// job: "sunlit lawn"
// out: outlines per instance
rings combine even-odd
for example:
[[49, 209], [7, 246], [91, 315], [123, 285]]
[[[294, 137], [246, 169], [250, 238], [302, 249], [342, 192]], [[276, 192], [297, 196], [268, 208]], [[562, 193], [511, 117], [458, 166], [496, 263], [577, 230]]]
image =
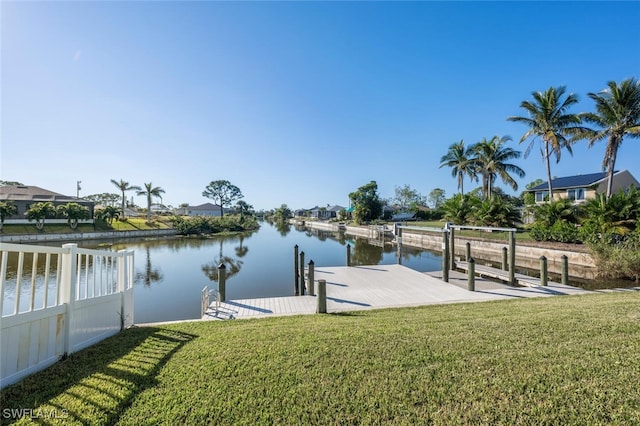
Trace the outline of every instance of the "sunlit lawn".
[[54, 224], [46, 223], [43, 229], [39, 230], [35, 227], [35, 223], [31, 224], [4, 224], [1, 233], [6, 235], [17, 234], [47, 234], [70, 233], [82, 233], [112, 231], [142, 230], [163, 229], [167, 229], [171, 227], [168, 218], [152, 218], [152, 222], [147, 222], [145, 217], [129, 218], [125, 221], [114, 220], [110, 225], [103, 222], [96, 222], [96, 224], [78, 224], [77, 229], [72, 229], [68, 224]]
[[34, 412], [62, 414], [65, 418], [49, 420], [65, 424], [266, 424], [287, 425], [310, 424], [427, 424], [548, 425], [640, 424], [640, 292], [629, 292], [371, 311], [339, 315], [317, 315], [223, 322], [187, 322], [158, 327], [130, 329], [21, 382], [2, 393], [2, 408], [31, 408]]

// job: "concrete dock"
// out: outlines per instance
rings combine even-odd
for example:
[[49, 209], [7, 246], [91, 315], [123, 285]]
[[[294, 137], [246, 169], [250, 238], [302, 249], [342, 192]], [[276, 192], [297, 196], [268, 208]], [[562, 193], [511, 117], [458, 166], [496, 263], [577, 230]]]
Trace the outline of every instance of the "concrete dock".
[[[449, 283], [441, 281], [441, 272], [421, 273], [401, 265], [373, 265], [371, 266], [337, 267], [319, 267], [315, 268], [316, 293], [318, 280], [325, 279], [327, 284], [327, 312], [332, 313], [347, 311], [453, 303], [564, 295], [585, 294], [590, 292], [582, 289], [550, 282], [548, 286], [512, 287], [481, 278], [476, 278], [475, 292], [466, 290], [466, 274], [450, 270]], [[212, 303], [202, 320], [254, 318], [272, 316], [311, 314], [316, 312], [317, 296], [306, 295], [300, 296], [231, 300], [216, 305]]]

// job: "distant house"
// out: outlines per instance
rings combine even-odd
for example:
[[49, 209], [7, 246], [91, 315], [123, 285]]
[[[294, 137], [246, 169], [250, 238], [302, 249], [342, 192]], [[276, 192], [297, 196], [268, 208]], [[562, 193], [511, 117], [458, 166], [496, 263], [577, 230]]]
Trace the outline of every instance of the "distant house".
[[[191, 206], [183, 207], [177, 210], [178, 214], [190, 216], [208, 216], [217, 217], [221, 216], [220, 205], [209, 203], [205, 203], [197, 206]], [[223, 211], [226, 214], [230, 212], [230, 209], [224, 208]]]
[[164, 205], [159, 203], [152, 203], [150, 207], [150, 210], [152, 214], [166, 214], [171, 213], [171, 209]]
[[[551, 183], [553, 192], [553, 199], [568, 198], [576, 203], [580, 203], [593, 198], [600, 193], [606, 193], [607, 185], [608, 181], [606, 172], [599, 172], [588, 174], [564, 177], [552, 179]], [[621, 171], [616, 171], [613, 176], [612, 192], [617, 192], [621, 189], [625, 190], [632, 186], [640, 188], [640, 183], [626, 170]], [[548, 183], [546, 182], [526, 191], [534, 194], [536, 203], [541, 203], [549, 200], [548, 187]]]
[[295, 211], [295, 215], [301, 217], [310, 217], [322, 220], [326, 220], [338, 217], [339, 212], [345, 209], [344, 207], [337, 205], [332, 206], [328, 205], [327, 207], [320, 207], [316, 206], [310, 209], [299, 209]]
[[[93, 217], [95, 205], [94, 202], [74, 197], [61, 194], [35, 186], [27, 185], [8, 185], [6, 186], [0, 186], [0, 201], [11, 201], [17, 208], [17, 213], [5, 220], [5, 224], [22, 224], [29, 223], [25, 216], [25, 212], [29, 209], [31, 205], [40, 202], [51, 202], [55, 207], [69, 203], [76, 203], [86, 207], [89, 209], [91, 219], [80, 222], [87, 223], [93, 223]], [[47, 222], [54, 223], [66, 223], [66, 219], [51, 219]]]

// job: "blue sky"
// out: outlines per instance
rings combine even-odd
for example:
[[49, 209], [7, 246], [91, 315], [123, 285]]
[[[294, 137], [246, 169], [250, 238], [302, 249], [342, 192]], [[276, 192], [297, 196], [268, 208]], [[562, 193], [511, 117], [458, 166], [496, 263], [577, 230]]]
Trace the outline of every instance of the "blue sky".
[[[271, 209], [285, 203], [294, 208], [331, 204], [348, 205], [348, 194], [372, 180], [377, 181], [381, 197], [393, 197], [395, 187], [407, 184], [425, 195], [438, 186], [450, 196], [458, 191], [449, 169], [438, 166], [449, 145], [462, 139], [468, 144], [497, 135], [511, 135], [513, 147], [524, 152], [527, 144], [517, 145], [526, 128], [505, 118], [525, 113], [518, 106], [534, 92], [562, 85], [581, 98], [573, 112], [593, 110], [593, 104], [586, 94], [604, 89], [607, 82], [640, 77], [640, 2], [23, 2], [1, 2], [1, 115], [0, 177], [74, 196], [78, 179], [82, 182], [80, 195], [119, 191], [109, 180], [119, 178], [138, 186], [150, 182], [165, 189], [164, 204], [199, 204], [209, 201], [200, 194], [211, 180], [226, 179], [238, 186], [255, 209]], [[600, 171], [605, 143], [587, 149], [585, 142], [577, 144], [572, 157], [564, 151], [560, 164], [552, 164], [553, 177]], [[639, 179], [640, 142], [627, 139], [620, 149], [616, 169], [627, 169]], [[538, 148], [516, 163], [527, 172], [517, 192], [530, 182], [546, 175]], [[144, 198], [136, 197], [136, 203], [145, 206]]]

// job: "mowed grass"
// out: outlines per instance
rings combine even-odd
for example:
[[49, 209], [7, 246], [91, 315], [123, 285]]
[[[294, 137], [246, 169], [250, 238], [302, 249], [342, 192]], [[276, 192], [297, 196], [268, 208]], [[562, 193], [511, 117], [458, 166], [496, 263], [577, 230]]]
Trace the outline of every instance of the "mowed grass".
[[128, 218], [124, 221], [114, 220], [111, 225], [104, 222], [98, 222], [95, 224], [78, 224], [77, 228], [73, 229], [67, 224], [54, 224], [45, 222], [44, 228], [40, 230], [36, 229], [35, 224], [4, 224], [0, 233], [9, 235], [16, 234], [56, 234], [61, 233], [66, 234], [111, 231], [152, 230], [159, 229], [168, 229], [172, 227], [168, 217], [154, 217], [151, 222], [147, 222], [145, 217], [138, 217], [136, 218]]
[[[316, 315], [222, 322], [191, 322], [144, 328], [133, 328], [77, 354], [1, 392], [3, 408], [30, 408], [34, 414], [64, 413], [64, 418], [46, 420], [54, 424], [190, 424], [248, 425], [419, 424], [553, 425], [640, 424], [640, 292], [630, 291], [589, 295], [367, 311], [338, 315]], [[18, 424], [31, 422], [25, 417]]]

